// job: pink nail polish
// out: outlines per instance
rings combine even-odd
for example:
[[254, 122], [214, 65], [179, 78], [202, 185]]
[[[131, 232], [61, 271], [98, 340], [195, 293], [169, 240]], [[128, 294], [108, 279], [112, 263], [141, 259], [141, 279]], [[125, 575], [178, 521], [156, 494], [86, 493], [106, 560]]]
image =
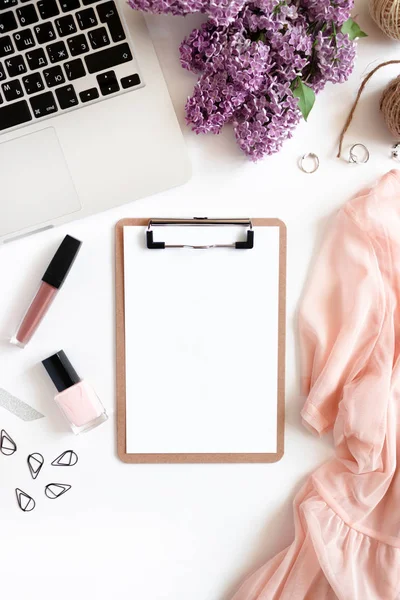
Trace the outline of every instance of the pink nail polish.
[[73, 264], [81, 246], [82, 242], [76, 239], [71, 236], [67, 235], [59, 247], [48, 267], [42, 279], [39, 289], [29, 307], [19, 326], [17, 331], [11, 340], [11, 343], [22, 348], [28, 343], [36, 331], [52, 304], [64, 282]]
[[68, 422], [72, 430], [76, 434], [88, 431], [106, 421], [108, 417], [104, 407], [100, 401], [92, 387], [85, 381], [80, 379], [67, 357], [64, 351], [62, 350], [42, 361], [42, 363], [57, 389], [59, 393], [55, 396], [55, 400]]

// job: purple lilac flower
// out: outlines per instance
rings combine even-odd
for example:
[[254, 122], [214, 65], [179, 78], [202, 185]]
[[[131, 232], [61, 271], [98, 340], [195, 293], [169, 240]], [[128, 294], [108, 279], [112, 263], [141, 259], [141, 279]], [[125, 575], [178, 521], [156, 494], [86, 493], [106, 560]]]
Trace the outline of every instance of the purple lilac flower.
[[231, 23], [242, 9], [247, 1], [245, 0], [209, 0], [209, 7], [204, 11], [209, 15], [210, 19], [218, 25], [227, 25]]
[[184, 15], [196, 12], [207, 13], [211, 21], [216, 24], [223, 25], [228, 25], [238, 14], [245, 4], [246, 0], [210, 0], [206, 1], [202, 0], [128, 0], [131, 7], [135, 9], [158, 14], [170, 13], [176, 15]]
[[180, 46], [180, 59], [182, 66], [186, 69], [195, 73], [204, 71], [206, 61], [210, 59], [215, 52], [218, 45], [218, 32], [214, 29], [214, 25], [209, 20], [199, 28], [192, 31], [191, 34], [184, 39]]
[[255, 92], [260, 88], [272, 66], [270, 55], [270, 50], [266, 44], [252, 42], [248, 39], [243, 38], [243, 35], [238, 33], [234, 35], [227, 46], [222, 51], [214, 56], [212, 70], [218, 71], [226, 73], [230, 82], [247, 92]]
[[182, 15], [197, 12], [204, 12], [205, 4], [203, 0], [129, 0], [129, 3], [132, 8], [146, 12], [150, 12], [158, 14], [171, 13], [175, 15]]
[[300, 119], [301, 115], [295, 100], [288, 87], [286, 91], [286, 95], [282, 95], [283, 90], [277, 90], [270, 100], [265, 96], [256, 97], [251, 95], [246, 103], [237, 113], [233, 123], [235, 135], [239, 146], [250, 159], [257, 161], [265, 155], [269, 155], [279, 151], [284, 141], [292, 136], [293, 131]]
[[351, 11], [354, 5], [354, 0], [301, 0], [301, 6], [306, 11], [309, 16], [309, 22], [334, 22], [338, 29], [350, 16]]
[[186, 104], [186, 114], [187, 122], [191, 124], [193, 130], [197, 133], [204, 133], [211, 132], [215, 134], [219, 133], [223, 125], [227, 122], [231, 120], [235, 112], [243, 103], [247, 96], [247, 92], [232, 83], [228, 82], [228, 75], [222, 71], [215, 74], [203, 74], [200, 78], [195, 86], [193, 95], [188, 100]]
[[219, 133], [224, 124], [232, 123], [238, 145], [253, 161], [278, 151], [285, 140], [291, 136], [301, 117], [297, 99], [292, 96], [291, 85], [297, 77], [317, 92], [321, 91], [327, 82], [340, 83], [346, 80], [351, 73], [355, 56], [355, 43], [340, 31], [342, 23], [349, 18], [353, 0], [129, 0], [132, 7], [152, 12], [183, 14], [199, 11], [209, 14], [209, 20], [185, 38], [179, 48], [182, 67], [201, 75], [186, 105], [186, 119], [196, 133]]
[[234, 114], [251, 94], [257, 92], [265, 83], [265, 79], [272, 66], [268, 48], [265, 44], [255, 43], [240, 37], [240, 34], [235, 34], [228, 45], [225, 45], [206, 68], [195, 87], [194, 93], [186, 105], [187, 122], [193, 125], [193, 130], [199, 133], [210, 131], [217, 134], [224, 123], [232, 120]]
[[317, 60], [318, 72], [321, 79], [326, 82], [341, 83], [347, 80], [352, 71], [356, 52], [356, 44], [350, 40], [349, 35], [339, 33], [334, 37], [328, 30], [323, 32], [321, 31], [317, 34], [316, 41]]
[[194, 29], [190, 35], [182, 41], [180, 48], [180, 58], [182, 66], [187, 69], [196, 73], [204, 71], [207, 64], [211, 63], [213, 57], [221, 53], [223, 48], [227, 46], [231, 37], [226, 27], [218, 27], [210, 21], [202, 24], [200, 28]]

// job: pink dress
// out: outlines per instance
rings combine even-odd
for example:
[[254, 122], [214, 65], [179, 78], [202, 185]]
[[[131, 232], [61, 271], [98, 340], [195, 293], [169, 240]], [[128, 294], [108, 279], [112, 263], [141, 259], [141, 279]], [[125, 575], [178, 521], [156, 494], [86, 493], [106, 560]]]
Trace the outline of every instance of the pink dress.
[[320, 435], [333, 428], [336, 456], [316, 470], [295, 500], [295, 540], [291, 545], [246, 580], [233, 600], [400, 600], [400, 478], [396, 463], [400, 449], [400, 171], [391, 171], [381, 178], [375, 186], [362, 192], [340, 210], [321, 250], [301, 307], [300, 320], [303, 386], [308, 398], [302, 411], [303, 423]]

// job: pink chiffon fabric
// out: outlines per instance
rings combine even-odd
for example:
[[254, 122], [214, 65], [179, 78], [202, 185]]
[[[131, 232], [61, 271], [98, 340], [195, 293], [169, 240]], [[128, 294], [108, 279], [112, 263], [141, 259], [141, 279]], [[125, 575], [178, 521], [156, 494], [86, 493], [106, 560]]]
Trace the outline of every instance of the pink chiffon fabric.
[[276, 556], [245, 581], [233, 600], [400, 600], [400, 476], [396, 467], [400, 442], [400, 171], [390, 171], [370, 189], [363, 191], [340, 210], [318, 256], [301, 308], [299, 322], [302, 359], [302, 382], [307, 398], [302, 414], [304, 424], [320, 435], [333, 428], [335, 457], [315, 471], [294, 501], [295, 539], [291, 546]]

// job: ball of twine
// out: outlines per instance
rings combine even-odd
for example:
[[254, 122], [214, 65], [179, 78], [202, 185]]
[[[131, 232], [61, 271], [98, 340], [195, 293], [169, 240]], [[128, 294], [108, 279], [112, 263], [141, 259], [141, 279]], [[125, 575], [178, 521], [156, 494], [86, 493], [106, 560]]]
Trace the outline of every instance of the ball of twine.
[[386, 125], [391, 133], [396, 139], [400, 139], [400, 76], [398, 76], [389, 83], [382, 93], [380, 108]]
[[[380, 106], [386, 125], [392, 134], [398, 139], [400, 138], [400, 76], [391, 81], [385, 89], [382, 95]], [[394, 59], [380, 64], [373, 69], [370, 73], [366, 75], [359, 88], [356, 98], [350, 111], [340, 135], [337, 157], [340, 158], [342, 150], [345, 135], [351, 123], [360, 98], [368, 82], [378, 70], [389, 65], [400, 65], [400, 60]]]
[[393, 39], [400, 40], [400, 0], [370, 0], [370, 4], [369, 7], [371, 16], [381, 30], [389, 37]]

